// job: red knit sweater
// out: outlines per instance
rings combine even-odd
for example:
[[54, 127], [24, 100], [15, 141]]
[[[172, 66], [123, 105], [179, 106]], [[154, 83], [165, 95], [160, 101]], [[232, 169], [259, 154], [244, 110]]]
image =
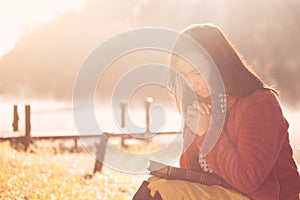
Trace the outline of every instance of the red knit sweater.
[[[217, 143], [205, 158], [212, 170], [239, 191], [251, 199], [260, 200], [276, 200], [274, 199], [286, 200], [293, 199], [300, 191], [300, 177], [295, 163], [292, 156], [292, 149], [289, 142], [288, 129], [288, 123], [284, 117], [278, 100], [275, 94], [270, 90], [260, 90], [247, 97], [237, 98], [231, 96], [227, 97], [227, 107], [230, 111], [227, 120], [227, 125], [223, 130]], [[206, 135], [200, 136], [196, 136], [187, 150], [182, 155], [180, 161], [181, 167], [193, 170], [200, 170], [198, 162], [198, 158], [199, 150]], [[185, 139], [188, 139], [188, 135], [184, 133]]]

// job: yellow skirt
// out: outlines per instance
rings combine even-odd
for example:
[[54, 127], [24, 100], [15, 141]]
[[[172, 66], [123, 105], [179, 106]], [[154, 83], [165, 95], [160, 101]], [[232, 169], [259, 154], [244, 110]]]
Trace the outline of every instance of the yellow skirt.
[[211, 186], [180, 180], [169, 180], [157, 178], [152, 176], [148, 179], [149, 183], [148, 187], [151, 191], [152, 197], [158, 191], [161, 196], [163, 200], [200, 200], [198, 199], [205, 200], [231, 200], [229, 199], [238, 200], [248, 200], [248, 198], [241, 194], [234, 191], [217, 185]]

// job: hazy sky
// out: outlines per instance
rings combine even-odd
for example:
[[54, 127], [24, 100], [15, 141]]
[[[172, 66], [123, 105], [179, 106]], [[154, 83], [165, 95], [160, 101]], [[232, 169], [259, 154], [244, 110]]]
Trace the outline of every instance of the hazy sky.
[[0, 0], [0, 25], [1, 29], [0, 36], [0, 58], [3, 54], [7, 53], [13, 49], [15, 45], [21, 37], [23, 33], [27, 33], [35, 30], [41, 25], [51, 22], [58, 14], [71, 10], [78, 12], [83, 9], [86, 3], [86, 0], [26, 0]]
[[43, 99], [48, 98], [70, 100], [75, 79], [82, 63], [93, 49], [111, 37], [122, 32], [144, 27], [156, 27], [167, 28], [179, 31], [191, 24], [212, 22], [221, 27], [242, 54], [253, 66], [256, 71], [266, 79], [268, 83], [280, 89], [286, 99], [294, 104], [300, 99], [300, 91], [297, 87], [300, 83], [298, 66], [300, 62], [297, 52], [300, 52], [300, 41], [298, 37], [300, 14], [298, 1], [264, 0], [245, 1], [225, 0], [192, 0], [183, 2], [179, 0], [156, 1], [148, 0], [133, 0], [129, 1], [119, 0], [106, 1], [102, 0], [69, 0], [43, 1], [33, 0], [21, 1], [14, 0], [10, 1], [0, 1], [0, 25], [1, 29], [0, 44], [0, 72], [0, 93], [2, 97]]

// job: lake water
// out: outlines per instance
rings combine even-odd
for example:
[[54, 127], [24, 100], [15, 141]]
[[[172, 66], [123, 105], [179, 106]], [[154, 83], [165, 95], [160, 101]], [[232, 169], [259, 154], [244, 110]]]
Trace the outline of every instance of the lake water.
[[[71, 106], [64, 103], [59, 103], [49, 102], [47, 103], [37, 103], [31, 104], [31, 119], [32, 135], [77, 135], [77, 133], [73, 110]], [[161, 119], [165, 122], [160, 124], [161, 109], [157, 109], [153, 107], [150, 112], [153, 119], [149, 130], [156, 132], [161, 131], [179, 131], [180, 129], [182, 119], [181, 118], [177, 111], [170, 109], [165, 111], [166, 115], [165, 119]], [[124, 131], [120, 127], [121, 116], [119, 108], [110, 109], [101, 107], [95, 109], [95, 113], [99, 128], [104, 132], [121, 133]], [[142, 132], [146, 130], [145, 108], [136, 108], [129, 110], [128, 115], [126, 118], [125, 131], [130, 132]], [[2, 102], [0, 106], [0, 133], [8, 133], [12, 132], [13, 112], [13, 103], [4, 103]], [[24, 108], [25, 104], [18, 105], [19, 123], [19, 132], [25, 132], [25, 110]]]
[[[73, 110], [71, 105], [66, 103], [50, 102], [39, 103], [39, 102], [31, 103], [31, 120], [32, 134], [33, 136], [42, 135], [78, 135], [74, 119]], [[182, 126], [182, 120], [176, 109], [173, 107], [165, 108], [165, 119], [161, 119], [162, 113], [162, 109], [152, 106], [151, 111], [152, 122], [150, 130], [154, 132], [173, 131], [180, 131]], [[95, 108], [95, 113], [98, 124], [102, 132], [121, 133], [125, 130], [120, 128], [121, 115], [119, 108], [115, 108], [113, 113], [112, 109], [104, 107]], [[142, 132], [146, 130], [145, 123], [145, 110], [142, 106], [129, 110], [126, 120], [126, 128], [125, 132]], [[284, 113], [290, 125], [289, 131], [291, 142], [293, 146], [300, 146], [300, 126], [299, 122], [300, 118], [300, 111], [284, 108]], [[0, 102], [0, 134], [10, 133], [12, 132], [13, 110], [13, 103], [9, 102]], [[24, 104], [18, 104], [19, 124], [19, 131], [22, 133], [25, 129], [25, 113]], [[160, 122], [164, 120], [164, 124]]]

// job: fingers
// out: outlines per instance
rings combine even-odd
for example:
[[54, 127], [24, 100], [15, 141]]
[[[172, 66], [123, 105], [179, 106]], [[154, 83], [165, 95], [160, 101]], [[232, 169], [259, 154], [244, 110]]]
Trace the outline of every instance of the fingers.
[[188, 106], [187, 109], [186, 114], [190, 116], [194, 116], [198, 115], [198, 111], [199, 112], [197, 108], [195, 108], [197, 109], [193, 108], [193, 106]]
[[202, 103], [198, 104], [194, 102], [192, 105], [193, 106], [188, 106], [187, 110], [187, 114], [190, 113], [190, 114], [194, 114], [195, 110], [197, 112], [199, 111], [201, 114], [206, 115], [210, 115], [211, 113], [211, 106], [210, 104]]
[[211, 113], [211, 105], [209, 104], [203, 103], [199, 104], [199, 105], [198, 107], [197, 103], [193, 103], [193, 104], [187, 107], [187, 110], [186, 114], [191, 115], [197, 115], [198, 113], [199, 112], [204, 115], [210, 115]]
[[199, 107], [200, 107], [200, 113], [202, 109], [203, 113], [200, 114], [205, 114], [210, 115], [211, 111], [211, 105], [203, 103], [201, 103]]
[[193, 104], [187, 107], [185, 115], [185, 119], [184, 119], [186, 124], [190, 129], [191, 130], [198, 135], [201, 135], [208, 131], [207, 130], [210, 124], [211, 116], [211, 104], [201, 103], [194, 102]]

